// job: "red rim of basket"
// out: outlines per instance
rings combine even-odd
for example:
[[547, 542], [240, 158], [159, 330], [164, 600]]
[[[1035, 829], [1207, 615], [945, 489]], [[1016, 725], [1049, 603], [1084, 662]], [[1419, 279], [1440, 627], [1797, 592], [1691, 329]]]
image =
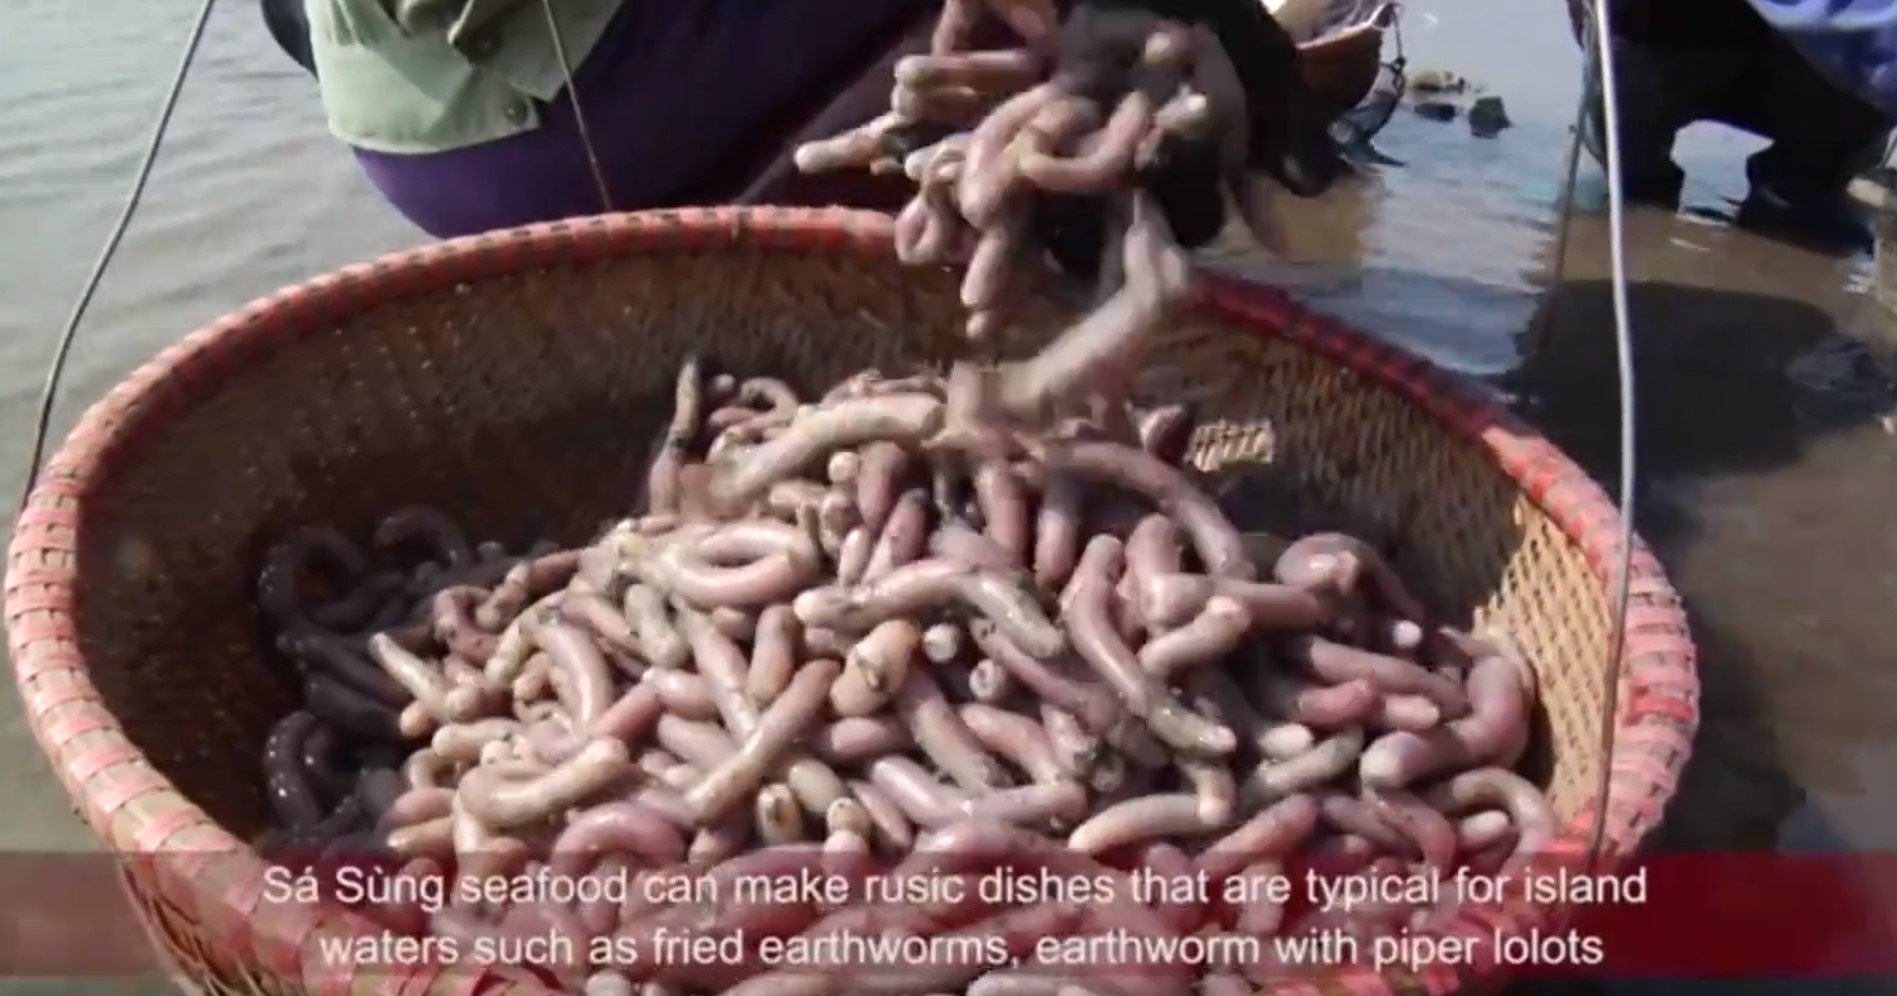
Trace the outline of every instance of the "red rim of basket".
[[[111, 844], [110, 820], [136, 798], [177, 791], [133, 746], [90, 682], [77, 642], [75, 552], [86, 539], [82, 502], [178, 415], [268, 354], [374, 305], [534, 267], [667, 251], [766, 250], [887, 256], [891, 251], [891, 221], [882, 214], [838, 209], [719, 208], [621, 214], [530, 226], [432, 244], [340, 270], [272, 295], [195, 332], [142, 366], [89, 409], [49, 462], [15, 528], [5, 583], [5, 615], [15, 675], [35, 737], [92, 828]], [[1265, 336], [1285, 339], [1390, 388], [1487, 453], [1583, 550], [1606, 598], [1606, 580], [1618, 564], [1621, 519], [1607, 494], [1563, 454], [1470, 381], [1295, 303], [1279, 290], [1209, 273], [1202, 275], [1199, 307]], [[1678, 782], [1697, 723], [1695, 653], [1684, 612], [1657, 559], [1636, 539], [1632, 571], [1633, 599], [1623, 660], [1620, 731], [1612, 772], [1605, 850], [1614, 861], [1626, 857], [1658, 822]], [[304, 976], [304, 950], [319, 917], [298, 907], [259, 919], [263, 863], [189, 800], [170, 817], [133, 824], [132, 852], [237, 853], [242, 873], [215, 891], [192, 879], [190, 862], [166, 859], [199, 922], [249, 940], [268, 962], [319, 992], [337, 989], [344, 979]], [[1493, 964], [1425, 973], [1413, 982], [1432, 994], [1499, 977]], [[1388, 979], [1371, 970], [1342, 967], [1324, 976], [1358, 994], [1395, 992]], [[1564, 830], [1562, 847], [1584, 842], [1599, 807], [1593, 799]], [[415, 965], [408, 980], [381, 991], [423, 992], [441, 969]], [[322, 926], [351, 932], [372, 930], [366, 919], [328, 916]], [[456, 991], [473, 993], [500, 979], [478, 972]], [[1484, 929], [1525, 929], [1531, 921], [1498, 922], [1490, 915]], [[1302, 981], [1274, 987], [1280, 993], [1319, 991]]]

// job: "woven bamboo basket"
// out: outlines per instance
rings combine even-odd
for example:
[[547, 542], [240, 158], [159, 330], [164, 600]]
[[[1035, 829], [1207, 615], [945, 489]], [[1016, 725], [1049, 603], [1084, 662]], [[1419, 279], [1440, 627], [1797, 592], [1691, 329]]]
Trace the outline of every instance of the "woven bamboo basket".
[[[92, 408], [52, 460], [13, 536], [4, 597], [9, 644], [32, 729], [82, 814], [108, 847], [126, 855], [129, 892], [179, 982], [213, 993], [538, 993], [534, 986], [418, 965], [397, 978], [315, 972], [315, 939], [370, 930], [352, 915], [262, 902], [263, 863], [245, 846], [266, 820], [256, 759], [271, 723], [296, 705], [291, 690], [274, 678], [250, 599], [254, 560], [273, 532], [308, 520], [363, 527], [392, 506], [421, 501], [457, 513], [477, 537], [552, 536], [575, 543], [635, 501], [651, 428], [668, 408], [671, 377], [689, 349], [736, 369], [785, 374], [810, 389], [868, 364], [887, 370], [951, 355], [961, 344], [954, 274], [899, 267], [885, 217], [844, 211], [731, 210], [620, 215], [446, 242], [341, 271], [252, 304], [162, 353]], [[1576, 841], [1604, 810], [1609, 853], [1627, 855], [1657, 823], [1687, 756], [1698, 713], [1694, 651], [1678, 599], [1650, 554], [1638, 549], [1610, 802], [1596, 805], [1597, 737], [1618, 517], [1603, 493], [1557, 451], [1457, 379], [1292, 304], [1278, 292], [1208, 275], [1194, 315], [1169, 332], [1153, 366], [1204, 401], [1212, 415], [1195, 440], [1195, 463], [1210, 472], [1247, 471], [1294, 507], [1338, 509], [1389, 542], [1395, 561], [1446, 613], [1504, 622], [1532, 659], [1545, 689], [1539, 773]], [[1415, 978], [1340, 971], [1292, 992], [1444, 992], [1494, 978], [1486, 968]], [[1033, 315], [1018, 351], [1058, 325], [1052, 302]], [[1527, 928], [1532, 910], [1501, 926]]]

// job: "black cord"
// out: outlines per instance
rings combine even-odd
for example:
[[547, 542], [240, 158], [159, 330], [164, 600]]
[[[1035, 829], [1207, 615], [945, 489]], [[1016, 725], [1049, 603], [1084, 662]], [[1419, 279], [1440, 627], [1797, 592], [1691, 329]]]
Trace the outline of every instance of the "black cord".
[[577, 132], [602, 204], [602, 211], [611, 213], [614, 209], [614, 202], [604, 170], [598, 156], [580, 99], [573, 69], [564, 42], [563, 34], [558, 23], [552, 0], [542, 0], [541, 4], [556, 57], [563, 73], [565, 86], [575, 117]]
[[19, 503], [24, 509], [37, 483], [50, 431], [52, 412], [71, 350], [84, 317], [127, 230], [141, 200], [190, 68], [203, 37], [215, 0], [203, 0], [163, 103], [124, 205], [75, 303], [59, 339], [42, 388], [34, 429], [34, 438]]

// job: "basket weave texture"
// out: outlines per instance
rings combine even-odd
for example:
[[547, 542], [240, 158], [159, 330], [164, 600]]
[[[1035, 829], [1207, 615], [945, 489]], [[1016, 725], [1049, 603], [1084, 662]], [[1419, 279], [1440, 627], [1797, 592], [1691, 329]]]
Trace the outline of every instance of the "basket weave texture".
[[[420, 501], [452, 512], [479, 538], [583, 540], [636, 497], [652, 429], [669, 409], [671, 378], [689, 350], [737, 371], [782, 374], [807, 391], [867, 365], [892, 371], [964, 350], [953, 273], [906, 269], [894, 262], [887, 218], [855, 212], [725, 209], [610, 216], [451, 241], [350, 268], [252, 304], [159, 355], [92, 408], [53, 459], [12, 537], [4, 611], [17, 681], [36, 737], [84, 817], [109, 847], [129, 855], [129, 890], [180, 981], [216, 993], [541, 993], [535, 986], [419, 965], [399, 979], [313, 969], [315, 936], [370, 930], [365, 920], [261, 903], [262, 863], [244, 845], [265, 823], [257, 757], [271, 723], [297, 705], [263, 641], [250, 590], [259, 549], [282, 528], [315, 520], [361, 531], [391, 507]], [[1209, 415], [1195, 439], [1194, 462], [1209, 472], [1243, 472], [1288, 507], [1333, 509], [1391, 547], [1397, 566], [1453, 618], [1504, 624], [1532, 660], [1542, 686], [1540, 774], [1575, 843], [1593, 826], [1609, 601], [1605, 579], [1617, 560], [1619, 518], [1603, 492], [1566, 458], [1462, 381], [1294, 304], [1278, 292], [1207, 275], [1195, 313], [1167, 334], [1150, 367], [1152, 386], [1199, 398]], [[1684, 765], [1698, 717], [1695, 655], [1680, 602], [1645, 548], [1634, 553], [1633, 594], [1605, 840], [1613, 855], [1629, 854], [1658, 822]], [[1496, 978], [1489, 966], [1403, 977], [1348, 969], [1279, 992], [1444, 992]], [[1012, 351], [1025, 351], [1058, 326], [1059, 309], [1046, 303]], [[1501, 927], [1527, 929], [1532, 910]]]

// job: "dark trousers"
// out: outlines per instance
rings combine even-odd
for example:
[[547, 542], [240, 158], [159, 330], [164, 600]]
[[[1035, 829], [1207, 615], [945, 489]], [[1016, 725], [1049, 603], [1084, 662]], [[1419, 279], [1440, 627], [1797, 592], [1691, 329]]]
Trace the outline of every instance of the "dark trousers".
[[1738, 45], [1696, 47], [1672, 43], [1617, 38], [1614, 47], [1623, 178], [1629, 197], [1646, 201], [1677, 202], [1683, 174], [1670, 155], [1679, 130], [1698, 121], [1718, 121], [1766, 138], [1771, 144], [1748, 161], [1748, 177], [1756, 191], [1763, 187], [1786, 201], [1814, 201], [1838, 197], [1854, 174], [1874, 163], [1892, 126], [1886, 115], [1825, 79], [1784, 37], [1769, 29]]

